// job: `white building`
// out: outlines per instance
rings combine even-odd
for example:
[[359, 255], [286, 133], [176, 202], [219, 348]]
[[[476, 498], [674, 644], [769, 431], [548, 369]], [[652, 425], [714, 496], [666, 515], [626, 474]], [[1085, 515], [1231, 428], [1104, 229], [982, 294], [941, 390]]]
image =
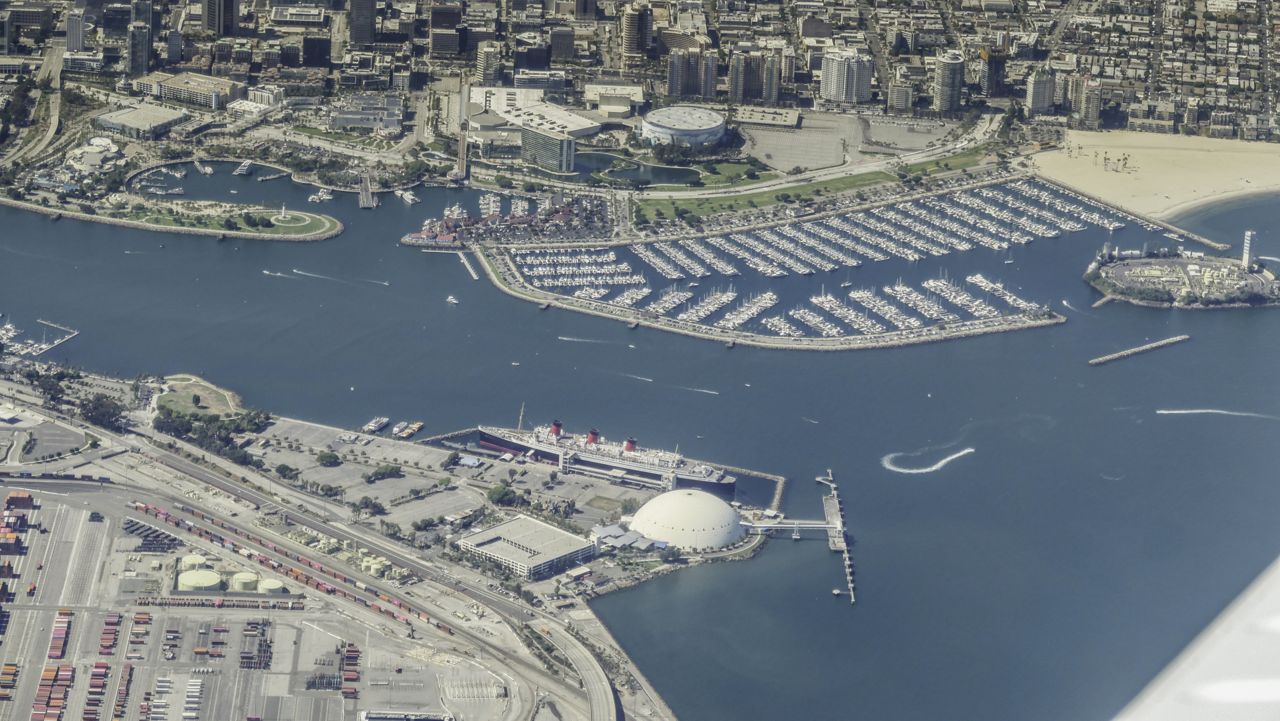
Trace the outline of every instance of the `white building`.
[[523, 578], [541, 578], [577, 565], [595, 554], [595, 546], [591, 541], [527, 516], [520, 515], [486, 529], [467, 535], [458, 542], [463, 551], [494, 562]]
[[820, 95], [826, 101], [840, 103], [862, 103], [870, 101], [874, 64], [872, 58], [853, 48], [833, 48], [823, 53]]
[[933, 97], [933, 110], [940, 112], [954, 112], [960, 109], [961, 103], [961, 94], [965, 79], [965, 63], [963, 54], [956, 50], [947, 50], [937, 57], [934, 70]]
[[1055, 91], [1055, 82], [1052, 72], [1043, 68], [1037, 68], [1028, 78], [1026, 87], [1025, 108], [1026, 113], [1029, 117], [1046, 114], [1052, 110]]
[[729, 546], [741, 540], [746, 535], [738, 512], [723, 500], [707, 492], [689, 489], [679, 489], [662, 494], [650, 500], [639, 509], [629, 524], [630, 530], [656, 541], [660, 541], [687, 551], [713, 550]]

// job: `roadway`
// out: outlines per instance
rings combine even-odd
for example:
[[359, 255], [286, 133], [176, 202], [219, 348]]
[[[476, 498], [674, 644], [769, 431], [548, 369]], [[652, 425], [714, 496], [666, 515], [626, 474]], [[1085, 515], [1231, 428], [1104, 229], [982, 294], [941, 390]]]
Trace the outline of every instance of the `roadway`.
[[618, 716], [613, 689], [606, 675], [589, 650], [575, 637], [557, 625], [548, 623], [544, 618], [529, 622], [535, 631], [542, 633], [562, 652], [578, 672], [588, 696], [591, 713], [591, 721], [618, 721]]

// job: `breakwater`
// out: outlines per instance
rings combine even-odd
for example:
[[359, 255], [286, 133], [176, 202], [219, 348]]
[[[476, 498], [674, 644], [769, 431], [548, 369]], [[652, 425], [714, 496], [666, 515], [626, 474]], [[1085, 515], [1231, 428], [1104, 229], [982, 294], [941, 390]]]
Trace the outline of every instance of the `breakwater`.
[[1094, 358], [1088, 361], [1089, 365], [1095, 366], [1122, 359], [1186, 341], [1191, 339], [1189, 335], [1179, 335], [1121, 351]]

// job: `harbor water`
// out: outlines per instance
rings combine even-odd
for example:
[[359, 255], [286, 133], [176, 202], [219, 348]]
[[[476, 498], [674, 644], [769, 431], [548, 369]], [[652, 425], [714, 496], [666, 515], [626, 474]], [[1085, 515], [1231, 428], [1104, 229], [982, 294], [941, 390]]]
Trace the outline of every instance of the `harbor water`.
[[[1004, 255], [977, 251], [928, 263], [954, 277], [977, 271], [1068, 316], [1061, 326], [885, 351], [810, 353], [735, 348], [524, 303], [468, 276], [456, 256], [398, 247], [395, 240], [454, 202], [475, 206], [476, 192], [416, 189], [423, 202], [409, 207], [386, 194], [379, 210], [358, 211], [354, 194], [310, 206], [311, 188], [280, 180], [260, 183], [219, 166], [216, 176], [185, 178], [186, 197], [249, 200], [332, 213], [348, 227], [340, 238], [317, 243], [275, 243], [149, 233], [0, 210], [0, 313], [30, 332], [40, 317], [81, 331], [49, 357], [112, 374], [195, 372], [239, 392], [248, 404], [286, 415], [355, 428], [374, 415], [424, 419], [429, 434], [477, 424], [513, 425], [522, 402], [528, 419], [562, 418], [573, 430], [596, 426], [609, 436], [790, 477], [785, 509], [797, 517], [821, 516], [819, 474], [833, 468], [855, 540], [858, 605], [831, 598], [844, 576], [824, 540], [777, 539], [753, 561], [696, 568], [594, 601], [594, 607], [683, 721], [720, 721], [775, 718], [846, 719], [1100, 720], [1110, 718], [1280, 551], [1274, 444], [1280, 421], [1273, 360], [1280, 355], [1280, 310], [1164, 311], [1114, 303], [1091, 309], [1096, 294], [1079, 277], [1108, 233], [1095, 229], [1034, 242]], [[1236, 243], [1246, 227], [1260, 229], [1255, 254], [1280, 257], [1280, 205], [1262, 196], [1195, 213], [1181, 223], [1211, 238]], [[1191, 341], [1096, 368], [1088, 359], [1182, 333]], [[910, 266], [882, 263], [852, 271], [859, 285], [884, 286]], [[845, 271], [785, 282], [839, 285]]]

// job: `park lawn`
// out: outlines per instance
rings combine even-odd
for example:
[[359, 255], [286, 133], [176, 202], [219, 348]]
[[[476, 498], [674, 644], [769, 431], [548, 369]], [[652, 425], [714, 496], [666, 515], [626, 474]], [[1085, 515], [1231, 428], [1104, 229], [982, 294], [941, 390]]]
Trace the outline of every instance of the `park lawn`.
[[730, 196], [681, 199], [647, 199], [639, 202], [638, 208], [653, 220], [659, 210], [668, 218], [676, 217], [677, 209], [683, 209], [700, 217], [767, 206], [783, 202], [779, 197], [783, 193], [789, 194], [791, 198], [803, 201], [812, 199], [815, 195], [835, 193], [896, 181], [895, 176], [881, 171], [874, 171], [780, 189], [740, 194]]
[[904, 169], [910, 174], [931, 175], [936, 173], [967, 168], [977, 165], [991, 153], [986, 147], [980, 147], [940, 159], [907, 165]]
[[[276, 224], [271, 227], [260, 227], [255, 228], [244, 225], [239, 213], [231, 217], [236, 221], [236, 228], [225, 228], [222, 216], [211, 215], [181, 216], [181, 220], [185, 221], [185, 225], [178, 225], [176, 217], [150, 210], [132, 211], [122, 216], [105, 215], [109, 217], [118, 217], [163, 227], [183, 227], [227, 231], [258, 233], [262, 235], [281, 236], [305, 235], [323, 231], [335, 227], [335, 221], [323, 215], [292, 210], [287, 211], [295, 220], [288, 224]], [[276, 218], [278, 211], [270, 210], [259, 210], [254, 213], [260, 218]]]
[[386, 150], [393, 146], [391, 142], [380, 138], [330, 131], [304, 126], [294, 126], [293, 130], [299, 133], [346, 144], [376, 150]]
[[695, 166], [704, 173], [701, 178], [706, 187], [743, 186], [777, 178], [779, 174], [774, 171], [762, 171], [758, 173], [758, 177], [753, 179], [744, 176], [751, 167], [748, 163], [731, 162], [714, 163], [717, 173], [708, 173], [703, 166]]
[[[235, 394], [219, 388], [196, 376], [188, 375], [177, 375], [165, 377], [170, 390], [156, 398], [160, 407], [186, 414], [217, 414], [224, 417], [243, 411]], [[198, 408], [192, 402], [194, 394], [200, 397], [201, 404]]]

